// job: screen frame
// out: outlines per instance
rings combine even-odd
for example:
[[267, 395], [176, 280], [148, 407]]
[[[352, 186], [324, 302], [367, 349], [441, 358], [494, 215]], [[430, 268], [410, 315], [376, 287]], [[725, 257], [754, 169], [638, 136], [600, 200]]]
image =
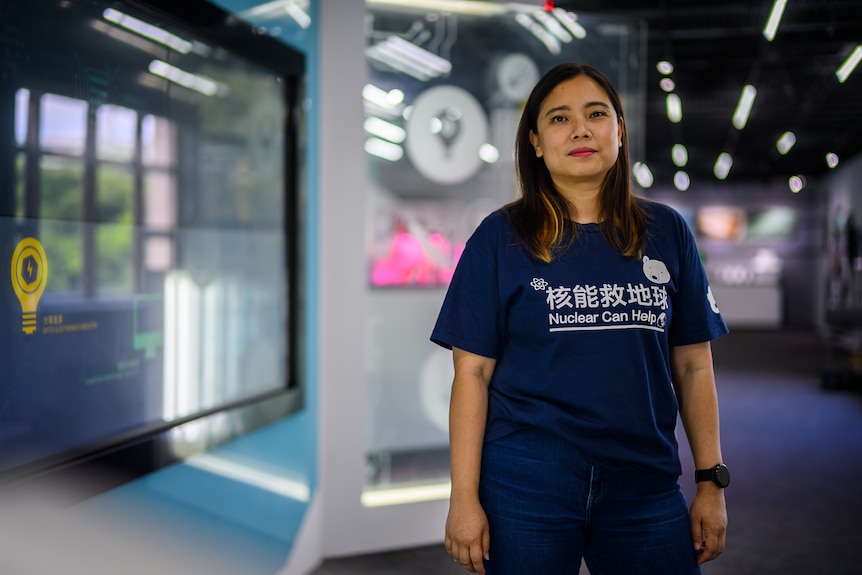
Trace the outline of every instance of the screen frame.
[[[72, 483], [75, 478], [87, 477], [75, 492], [75, 500], [91, 497], [226, 442], [299, 411], [306, 404], [302, 382], [300, 328], [303, 318], [300, 306], [303, 271], [300, 249], [302, 245], [300, 208], [303, 189], [301, 174], [303, 170], [300, 137], [302, 123], [306, 58], [303, 53], [264, 33], [228, 12], [204, 0], [108, 0], [103, 4], [122, 4], [137, 12], [151, 17], [155, 23], [182, 29], [280, 77], [284, 85], [284, 177], [283, 222], [286, 317], [286, 371], [283, 387], [224, 403], [219, 406], [169, 421], [154, 422], [105, 439], [8, 469], [0, 472], [0, 489]], [[204, 430], [204, 439], [191, 442], [184, 438], [184, 430], [193, 426]]]

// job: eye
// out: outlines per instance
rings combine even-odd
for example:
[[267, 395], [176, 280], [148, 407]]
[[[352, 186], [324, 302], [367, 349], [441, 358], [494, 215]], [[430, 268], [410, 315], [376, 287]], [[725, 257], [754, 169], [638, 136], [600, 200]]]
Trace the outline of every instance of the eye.
[[589, 117], [593, 118], [597, 117], [608, 116], [608, 115], [607, 111], [601, 110], [597, 110], [595, 111], [590, 113]]
[[566, 117], [562, 115], [555, 115], [550, 119], [551, 123], [560, 123], [566, 121]]

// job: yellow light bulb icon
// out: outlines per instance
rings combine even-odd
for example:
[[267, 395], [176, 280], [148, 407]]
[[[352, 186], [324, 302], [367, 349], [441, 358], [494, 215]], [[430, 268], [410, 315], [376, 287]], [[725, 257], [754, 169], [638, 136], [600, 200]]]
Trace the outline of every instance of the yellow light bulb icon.
[[22, 331], [27, 334], [33, 334], [37, 328], [37, 321], [36, 310], [47, 283], [48, 271], [47, 257], [43, 247], [39, 241], [31, 237], [22, 239], [16, 247], [12, 257], [11, 272], [11, 279], [14, 290], [22, 306]]

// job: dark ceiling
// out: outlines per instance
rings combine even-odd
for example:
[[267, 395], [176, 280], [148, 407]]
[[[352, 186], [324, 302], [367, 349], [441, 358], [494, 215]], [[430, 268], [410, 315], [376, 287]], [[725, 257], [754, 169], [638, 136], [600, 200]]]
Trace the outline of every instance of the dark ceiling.
[[[577, 13], [608, 13], [610, 5], [614, 15], [642, 19], [648, 26], [647, 114], [646, 161], [655, 176], [656, 185], [670, 185], [676, 168], [670, 160], [671, 145], [684, 142], [689, 152], [688, 172], [693, 182], [716, 181], [712, 168], [720, 151], [730, 152], [734, 161], [727, 183], [787, 181], [791, 175], [801, 174], [811, 182], [829, 171], [824, 156], [833, 151], [844, 161], [862, 152], [862, 64], [843, 85], [836, 80], [835, 71], [854, 48], [862, 43], [862, 1], [789, 0], [775, 39], [768, 43], [762, 32], [773, 4], [771, 0], [701, 2], [682, 0], [560, 0], [555, 6]], [[683, 121], [674, 125], [666, 119], [665, 93], [658, 84], [662, 76], [654, 67], [658, 60], [668, 60], [676, 67], [671, 75], [682, 102]], [[754, 84], [758, 93], [748, 123], [741, 132], [732, 126], [731, 118], [744, 84]], [[788, 129], [798, 137], [795, 147], [784, 157], [777, 152], [776, 141]]]

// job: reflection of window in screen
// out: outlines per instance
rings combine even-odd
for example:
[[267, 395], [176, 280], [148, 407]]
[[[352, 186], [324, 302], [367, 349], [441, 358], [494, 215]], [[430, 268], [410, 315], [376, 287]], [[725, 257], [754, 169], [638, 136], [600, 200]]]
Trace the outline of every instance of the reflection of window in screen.
[[[122, 106], [89, 104], [82, 100], [49, 93], [40, 95], [23, 88], [16, 92], [15, 131], [18, 152], [16, 156], [16, 216], [39, 219], [39, 234], [51, 266], [47, 292], [84, 295], [133, 293], [143, 289], [134, 271], [143, 259], [146, 270], [165, 271], [173, 262], [173, 241], [170, 233], [176, 223], [176, 181], [172, 123]], [[28, 156], [38, 168], [38, 178], [27, 180]], [[138, 223], [153, 227], [153, 232], [135, 236]], [[90, 179], [86, 173], [87, 157], [92, 158], [93, 173]], [[36, 138], [29, 134], [28, 126], [36, 126]]]

